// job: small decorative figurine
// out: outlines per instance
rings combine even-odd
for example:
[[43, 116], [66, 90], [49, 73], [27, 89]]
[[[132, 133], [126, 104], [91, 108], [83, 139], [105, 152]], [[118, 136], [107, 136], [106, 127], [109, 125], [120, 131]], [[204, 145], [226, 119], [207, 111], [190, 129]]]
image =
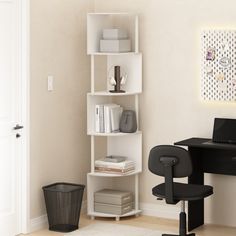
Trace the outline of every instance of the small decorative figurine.
[[118, 66], [114, 66], [114, 76], [109, 76], [109, 80], [111, 85], [114, 86], [114, 90], [110, 90], [109, 92], [114, 93], [125, 93], [125, 91], [123, 90], [121, 90], [121, 85], [124, 85], [126, 82], [128, 76], [126, 75], [128, 74], [123, 74], [125, 75], [121, 76], [121, 70], [120, 66], [116, 65]]
[[215, 79], [219, 81], [223, 81], [224, 79], [224, 74], [222, 73], [218, 73], [220, 74], [216, 74]]
[[227, 68], [231, 66], [231, 62], [230, 58], [226, 57], [222, 57], [219, 61], [219, 65], [223, 68]]
[[213, 68], [210, 66], [206, 66], [205, 70], [206, 68], [206, 72], [208, 76], [213, 75]]
[[213, 61], [215, 60], [215, 48], [211, 47], [208, 47], [207, 51], [206, 60], [210, 60]]

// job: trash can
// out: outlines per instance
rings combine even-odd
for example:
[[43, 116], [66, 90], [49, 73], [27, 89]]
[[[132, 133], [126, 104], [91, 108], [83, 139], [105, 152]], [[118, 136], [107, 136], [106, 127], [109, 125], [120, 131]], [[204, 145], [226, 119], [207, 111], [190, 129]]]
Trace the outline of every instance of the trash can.
[[85, 186], [77, 184], [69, 183], [56, 183], [49, 185], [42, 188], [44, 192], [46, 207], [48, 218], [49, 226], [49, 230], [60, 232], [70, 232], [78, 229], [82, 200]]

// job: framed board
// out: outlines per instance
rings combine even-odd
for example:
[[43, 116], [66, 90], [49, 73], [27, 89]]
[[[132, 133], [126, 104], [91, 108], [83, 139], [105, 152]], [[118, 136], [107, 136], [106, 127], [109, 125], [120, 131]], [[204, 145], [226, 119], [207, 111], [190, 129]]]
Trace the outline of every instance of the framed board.
[[205, 100], [212, 101], [236, 101], [236, 36], [236, 30], [203, 30], [201, 33], [201, 97]]

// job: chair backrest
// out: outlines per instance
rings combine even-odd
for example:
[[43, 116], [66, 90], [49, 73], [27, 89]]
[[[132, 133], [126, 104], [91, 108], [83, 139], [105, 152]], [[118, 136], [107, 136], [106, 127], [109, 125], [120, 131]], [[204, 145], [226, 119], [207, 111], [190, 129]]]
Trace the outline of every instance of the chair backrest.
[[165, 166], [168, 162], [168, 161], [172, 162], [172, 171], [173, 177], [178, 178], [190, 176], [192, 173], [192, 162], [190, 157], [188, 151], [183, 148], [171, 145], [159, 145], [151, 149], [149, 156], [148, 166], [150, 171], [155, 174], [161, 176], [165, 176]]
[[174, 190], [173, 177], [178, 178], [190, 176], [192, 173], [192, 164], [190, 156], [188, 152], [183, 148], [171, 145], [161, 145], [155, 147], [151, 149], [149, 156], [148, 166], [150, 171], [155, 174], [161, 176], [165, 176], [165, 195], [166, 203], [171, 204], [175, 204], [179, 201], [174, 198]]

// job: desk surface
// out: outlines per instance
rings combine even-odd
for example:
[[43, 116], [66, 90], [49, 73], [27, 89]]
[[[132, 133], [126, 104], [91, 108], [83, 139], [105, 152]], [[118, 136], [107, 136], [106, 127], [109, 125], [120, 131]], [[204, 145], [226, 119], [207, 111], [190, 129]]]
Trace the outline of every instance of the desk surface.
[[236, 144], [232, 144], [216, 143], [211, 142], [211, 139], [203, 138], [197, 138], [193, 137], [195, 138], [191, 138], [177, 142], [174, 143], [174, 145], [185, 146], [192, 147], [205, 148], [218, 149], [222, 149], [227, 150], [225, 149], [232, 150], [236, 150]]

